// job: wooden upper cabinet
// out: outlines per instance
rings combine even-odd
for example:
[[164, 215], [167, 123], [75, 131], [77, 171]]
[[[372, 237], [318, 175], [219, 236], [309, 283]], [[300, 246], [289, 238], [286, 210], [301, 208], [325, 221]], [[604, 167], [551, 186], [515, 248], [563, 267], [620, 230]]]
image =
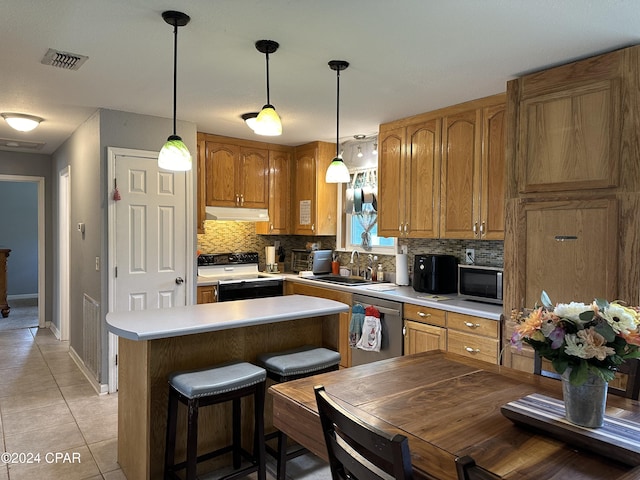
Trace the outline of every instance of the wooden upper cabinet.
[[440, 238], [500, 240], [504, 238], [505, 157], [505, 103], [501, 103], [448, 115], [444, 118], [443, 133], [443, 142]]
[[337, 184], [329, 184], [325, 182], [326, 171], [335, 154], [335, 144], [323, 142], [315, 142], [295, 148], [294, 176], [293, 219], [293, 233], [300, 235], [335, 235], [337, 226]]
[[292, 156], [290, 152], [278, 151], [269, 150], [269, 222], [260, 222], [256, 223], [256, 233], [261, 234], [265, 234], [282, 235], [291, 233], [291, 191], [293, 187], [291, 182], [292, 172]]
[[262, 208], [268, 208], [268, 150], [245, 147], [228, 143], [212, 142], [206, 142], [205, 151], [206, 205], [226, 207]]
[[443, 238], [469, 239], [479, 238], [479, 203], [478, 186], [480, 181], [481, 137], [481, 125], [480, 110], [475, 109], [470, 111], [448, 116], [444, 118], [443, 140], [442, 178], [441, 202], [441, 225]]
[[440, 196], [441, 120], [436, 118], [403, 127], [380, 130], [378, 141], [379, 146], [378, 171], [379, 178], [378, 191], [380, 199], [378, 203], [378, 235], [388, 237], [403, 236], [425, 238], [438, 238]]
[[401, 235], [405, 220], [404, 210], [405, 206], [405, 190], [406, 186], [404, 154], [405, 134], [405, 127], [387, 129], [381, 128], [379, 132], [378, 143], [378, 220], [378, 235], [385, 237], [397, 237]]
[[520, 192], [560, 191], [618, 187], [619, 175], [618, 166], [620, 138], [620, 93], [619, 82], [610, 80], [588, 85], [580, 85], [523, 99], [520, 106], [520, 152], [519, 156], [520, 176]]

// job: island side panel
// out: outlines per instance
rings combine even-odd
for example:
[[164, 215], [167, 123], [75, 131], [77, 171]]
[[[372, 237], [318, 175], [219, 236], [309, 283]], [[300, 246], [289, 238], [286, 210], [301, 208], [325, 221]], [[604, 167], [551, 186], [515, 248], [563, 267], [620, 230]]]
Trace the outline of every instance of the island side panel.
[[[255, 362], [257, 355], [264, 352], [285, 350], [307, 344], [325, 346], [323, 342], [323, 321], [335, 322], [337, 315], [332, 315], [239, 328], [149, 341], [149, 416], [149, 456], [147, 462], [150, 478], [162, 478], [164, 456], [168, 391], [167, 377], [171, 372], [196, 368], [208, 367], [234, 359]], [[231, 443], [231, 426], [229, 421], [231, 414], [230, 403], [203, 408], [199, 415], [199, 435], [198, 454], [204, 453]], [[243, 410], [243, 443], [249, 450], [252, 444], [253, 426], [252, 416], [253, 400], [245, 399], [242, 404]], [[175, 460], [180, 461], [185, 457], [186, 408], [180, 407]], [[270, 398], [265, 409], [265, 428], [272, 426]], [[216, 468], [229, 459], [223, 459], [207, 464], [206, 469]]]
[[149, 342], [128, 340], [120, 337], [118, 345], [118, 461], [124, 473], [128, 479], [149, 479], [149, 414], [150, 410], [149, 365]]

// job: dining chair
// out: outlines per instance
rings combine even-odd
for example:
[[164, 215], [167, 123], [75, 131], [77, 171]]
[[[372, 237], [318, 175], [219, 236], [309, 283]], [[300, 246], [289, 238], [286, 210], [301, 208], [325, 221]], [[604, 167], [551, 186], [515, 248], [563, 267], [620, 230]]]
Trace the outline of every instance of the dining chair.
[[499, 480], [502, 478], [496, 474], [477, 465], [471, 456], [466, 455], [455, 459], [456, 469], [458, 476], [458, 480]]
[[398, 480], [409, 480], [413, 478], [411, 459], [407, 436], [399, 434], [390, 434], [364, 422], [346, 410], [328, 395], [323, 386], [315, 386], [314, 390], [329, 460], [332, 480], [387, 480], [391, 478]]
[[[640, 395], [640, 359], [629, 359], [618, 367], [618, 372], [627, 376], [625, 388], [619, 387], [614, 384], [610, 383], [608, 387], [608, 392], [612, 394], [635, 400], [638, 400]], [[543, 364], [542, 357], [536, 352], [534, 356], [534, 374], [552, 378], [561, 379], [561, 375], [554, 371], [544, 369]]]

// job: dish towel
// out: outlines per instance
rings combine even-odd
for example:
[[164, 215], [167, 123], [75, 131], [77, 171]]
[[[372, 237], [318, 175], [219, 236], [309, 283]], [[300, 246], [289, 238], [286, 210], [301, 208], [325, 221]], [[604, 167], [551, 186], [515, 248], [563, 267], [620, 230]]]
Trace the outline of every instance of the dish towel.
[[365, 311], [364, 321], [362, 327], [362, 335], [356, 346], [362, 350], [379, 352], [381, 347], [382, 334], [381, 329], [380, 314], [376, 307], [368, 306]]
[[362, 335], [362, 327], [364, 320], [365, 314], [365, 310], [363, 306], [359, 304], [355, 304], [352, 308], [352, 315], [350, 323], [349, 332], [349, 343], [350, 347], [355, 348]]

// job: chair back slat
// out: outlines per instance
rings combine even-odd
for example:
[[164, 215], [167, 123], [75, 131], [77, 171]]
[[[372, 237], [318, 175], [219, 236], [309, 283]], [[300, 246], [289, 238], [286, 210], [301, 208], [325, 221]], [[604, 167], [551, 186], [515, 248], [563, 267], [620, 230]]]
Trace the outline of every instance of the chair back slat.
[[353, 415], [329, 397], [322, 385], [314, 388], [333, 480], [340, 480], [347, 479], [347, 473], [352, 480], [412, 480], [412, 467], [408, 440], [405, 436], [398, 434], [392, 435], [364, 422]]

